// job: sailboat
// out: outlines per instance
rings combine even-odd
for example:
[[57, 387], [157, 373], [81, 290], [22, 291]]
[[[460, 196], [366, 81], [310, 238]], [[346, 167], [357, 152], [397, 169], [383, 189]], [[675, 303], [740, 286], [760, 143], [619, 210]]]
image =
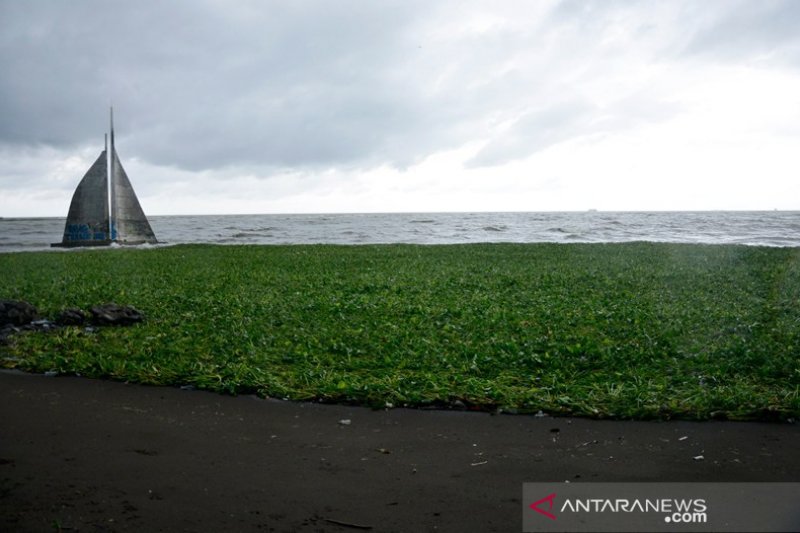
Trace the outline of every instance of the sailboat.
[[79, 183], [73, 195], [68, 213], [62, 242], [51, 244], [58, 247], [105, 246], [114, 243], [130, 245], [134, 244], [157, 243], [155, 235], [146, 217], [115, 149], [113, 111], [111, 107], [110, 118], [110, 151], [107, 136], [104, 149]]

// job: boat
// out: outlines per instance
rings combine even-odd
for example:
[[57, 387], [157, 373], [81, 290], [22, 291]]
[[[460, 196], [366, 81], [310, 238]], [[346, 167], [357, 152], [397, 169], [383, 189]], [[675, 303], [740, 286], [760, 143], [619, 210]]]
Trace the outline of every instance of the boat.
[[[69, 209], [62, 241], [51, 246], [60, 247], [105, 246], [115, 243], [122, 245], [153, 244], [158, 242], [154, 233], [143, 211], [129, 179], [121, 163], [115, 147], [113, 108], [110, 109], [110, 134], [106, 136], [104, 149], [82, 178], [73, 195]], [[110, 148], [108, 142], [110, 136]]]

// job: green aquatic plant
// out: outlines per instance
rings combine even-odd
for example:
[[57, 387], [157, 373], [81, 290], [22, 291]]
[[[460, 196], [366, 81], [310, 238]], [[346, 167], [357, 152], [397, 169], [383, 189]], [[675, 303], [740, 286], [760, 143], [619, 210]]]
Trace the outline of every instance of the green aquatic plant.
[[146, 322], [128, 328], [101, 328], [93, 333], [77, 327], [15, 335], [0, 351], [1, 366], [166, 385], [185, 385], [232, 394], [251, 393], [290, 399], [362, 403], [372, 405], [446, 406], [623, 418], [786, 418], [800, 415], [800, 249], [713, 245], [634, 243], [626, 244], [553, 244], [228, 246], [192, 245], [147, 249], [86, 250], [67, 253], [16, 253], [0, 255], [0, 296], [28, 300], [50, 317], [67, 307], [85, 308], [104, 302], [132, 305], [146, 313]]

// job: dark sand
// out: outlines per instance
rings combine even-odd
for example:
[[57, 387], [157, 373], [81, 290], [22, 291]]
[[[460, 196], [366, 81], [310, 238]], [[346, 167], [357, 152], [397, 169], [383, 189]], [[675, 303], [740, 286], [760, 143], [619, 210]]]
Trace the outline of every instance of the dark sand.
[[0, 531], [52, 531], [57, 528], [85, 531], [253, 531], [359, 531], [352, 526], [371, 526], [373, 531], [521, 531], [521, 484], [526, 481], [800, 481], [800, 425], [720, 422], [629, 422], [399, 409], [379, 411], [356, 407], [295, 403], [66, 377], [51, 378], [5, 371], [0, 372]]

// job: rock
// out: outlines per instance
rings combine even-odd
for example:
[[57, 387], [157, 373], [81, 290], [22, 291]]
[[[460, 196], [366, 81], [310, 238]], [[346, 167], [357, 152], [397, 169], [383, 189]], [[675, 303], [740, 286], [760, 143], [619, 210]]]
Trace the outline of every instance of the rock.
[[121, 306], [113, 303], [109, 303], [98, 306], [91, 307], [92, 320], [95, 325], [129, 325], [140, 322], [145, 318], [141, 312], [130, 306]]
[[0, 327], [0, 344], [8, 344], [12, 335], [22, 332], [46, 332], [51, 331], [57, 328], [57, 325], [46, 319], [37, 319], [23, 325], [17, 326], [9, 324]]
[[462, 401], [458, 399], [452, 401], [451, 406], [455, 409], [461, 410], [465, 410], [467, 408], [466, 404]]
[[87, 319], [86, 313], [80, 309], [71, 307], [61, 311], [56, 320], [56, 323], [62, 325], [81, 325], [85, 323]]
[[21, 326], [26, 325], [39, 318], [37, 310], [34, 306], [29, 303], [24, 301], [6, 300], [0, 300], [0, 326], [10, 325], [17, 326]]
[[38, 320], [34, 320], [25, 328], [29, 328], [34, 331], [49, 331], [55, 328], [56, 326], [55, 324], [46, 319], [42, 319]]
[[10, 325], [6, 325], [4, 326], [0, 326], [0, 344], [7, 344], [11, 335], [20, 331], [17, 327]]

